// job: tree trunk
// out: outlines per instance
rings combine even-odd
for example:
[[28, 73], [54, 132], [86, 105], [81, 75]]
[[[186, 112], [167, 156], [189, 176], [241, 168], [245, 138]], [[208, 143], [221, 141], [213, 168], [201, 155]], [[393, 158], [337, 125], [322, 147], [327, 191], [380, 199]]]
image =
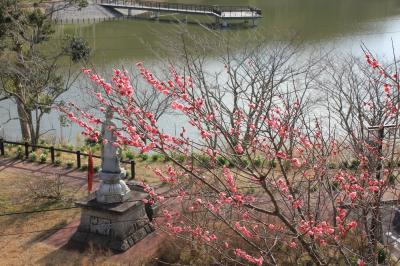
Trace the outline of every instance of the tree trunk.
[[19, 121], [20, 122], [21, 134], [23, 140], [26, 141], [30, 140], [30, 133], [28, 119], [27, 115], [24, 110], [23, 105], [19, 99], [17, 99], [17, 109]]

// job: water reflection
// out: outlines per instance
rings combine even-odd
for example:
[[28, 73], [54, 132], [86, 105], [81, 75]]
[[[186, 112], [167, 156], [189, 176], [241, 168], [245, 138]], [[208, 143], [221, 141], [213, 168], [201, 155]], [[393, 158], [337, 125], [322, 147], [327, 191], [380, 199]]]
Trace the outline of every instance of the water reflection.
[[[243, 29], [238, 31], [244, 35], [249, 34], [270, 35], [276, 38], [284, 38], [292, 33], [296, 33], [301, 40], [308, 42], [317, 42], [339, 37], [347, 37], [351, 38], [355, 35], [362, 34], [381, 33], [388, 30], [393, 31], [395, 27], [387, 28], [388, 24], [399, 19], [400, 13], [400, 2], [395, 0], [334, 0], [255, 0], [251, 1], [235, 0], [177, 0], [177, 2], [205, 4], [242, 5], [252, 5], [262, 9], [264, 18], [260, 20], [259, 25], [256, 29]], [[176, 33], [176, 27], [167, 23], [145, 20], [126, 20], [124, 21], [116, 21], [104, 22], [88, 25], [66, 25], [58, 27], [58, 38], [62, 38], [63, 34], [72, 33], [79, 34], [87, 39], [95, 50], [94, 62], [98, 64], [107, 64], [112, 61], [129, 58], [146, 59], [152, 57], [152, 49], [157, 49], [158, 33], [168, 34], [172, 36]], [[189, 20], [212, 24], [214, 18], [207, 18], [200, 16], [192, 16]], [[194, 33], [205, 31], [204, 27], [189, 25], [188, 30]], [[219, 34], [238, 34], [230, 30], [223, 30]], [[184, 19], [182, 15], [175, 15], [169, 19]]]
[[[271, 39], [284, 39], [294, 33], [307, 44], [305, 47], [311, 54], [316, 47], [326, 50], [334, 49], [340, 53], [346, 52], [361, 53], [360, 45], [363, 41], [371, 50], [382, 56], [390, 57], [392, 49], [392, 38], [395, 49], [400, 48], [400, 2], [396, 0], [272, 0], [251, 0], [247, 1], [239, 0], [176, 0], [175, 2], [206, 4], [245, 5], [250, 5], [262, 8], [264, 18], [260, 20], [259, 27], [250, 29], [222, 30], [219, 34], [228, 35], [238, 35], [243, 37], [236, 39], [239, 44], [245, 45], [249, 35], [271, 36]], [[172, 24], [146, 20], [123, 20], [97, 23], [93, 24], [65, 25], [60, 25], [56, 27], [57, 32], [56, 36], [52, 41], [52, 47], [60, 45], [63, 37], [67, 34], [77, 34], [87, 39], [94, 51], [93, 64], [108, 69], [115, 65], [134, 63], [140, 60], [148, 62], [155, 61], [154, 52], [159, 50], [162, 45], [159, 38], [160, 34], [168, 35], [172, 38], [178, 38], [176, 25]], [[14, 132], [8, 135], [18, 139], [19, 125], [14, 121], [5, 127], [5, 132]], [[53, 112], [46, 121], [44, 128], [59, 128], [57, 116]], [[0, 109], [0, 123], [8, 118], [8, 108], [13, 112], [13, 104], [1, 103], [4, 109]], [[186, 29], [195, 34], [203, 34], [208, 31], [200, 26], [188, 25]], [[74, 90], [64, 95], [64, 99], [73, 100], [79, 98], [82, 92], [78, 90]], [[189, 19], [211, 24], [215, 19], [196, 16]], [[72, 141], [75, 137], [75, 132], [65, 133]], [[168, 17], [172, 19], [183, 19], [182, 15]], [[180, 128], [179, 124], [175, 123], [174, 127]]]

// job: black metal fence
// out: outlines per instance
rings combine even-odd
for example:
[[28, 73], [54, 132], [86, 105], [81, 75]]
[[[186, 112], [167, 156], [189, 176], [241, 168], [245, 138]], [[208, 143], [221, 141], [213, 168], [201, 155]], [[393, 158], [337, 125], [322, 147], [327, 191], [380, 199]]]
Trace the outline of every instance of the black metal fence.
[[[89, 154], [81, 152], [80, 150], [74, 151], [65, 149], [57, 148], [53, 146], [32, 145], [27, 142], [19, 142], [7, 141], [0, 137], [0, 155], [5, 157], [5, 144], [9, 144], [19, 146], [24, 146], [24, 153], [25, 159], [28, 159], [30, 153], [35, 149], [44, 149], [50, 151], [51, 163], [54, 164], [56, 159], [55, 152], [58, 152], [71, 154], [75, 154], [76, 158], [76, 166], [79, 170], [81, 167], [82, 156], [89, 156]], [[121, 160], [121, 163], [128, 164], [130, 165], [131, 174], [131, 178], [135, 179], [136, 173], [135, 164], [136, 164], [135, 160], [131, 160], [127, 161]], [[95, 155], [91, 155], [95, 158], [101, 159], [101, 156]]]

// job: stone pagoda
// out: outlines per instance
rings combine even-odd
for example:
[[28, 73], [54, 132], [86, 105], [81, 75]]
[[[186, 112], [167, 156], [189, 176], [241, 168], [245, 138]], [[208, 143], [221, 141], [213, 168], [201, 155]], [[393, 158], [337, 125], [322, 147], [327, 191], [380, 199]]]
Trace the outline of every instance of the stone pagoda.
[[149, 234], [154, 230], [146, 214], [145, 205], [142, 200], [148, 196], [139, 185], [132, 185], [130, 189], [125, 182], [126, 171], [120, 167], [119, 160], [118, 149], [112, 145], [116, 140], [113, 130], [116, 125], [112, 122], [113, 114], [109, 109], [106, 115], [106, 120], [102, 127], [102, 136], [105, 141], [102, 147], [102, 158], [101, 169], [98, 176], [101, 181], [99, 188], [95, 193], [95, 197], [86, 201], [77, 202], [76, 204], [82, 208], [81, 219], [80, 224], [72, 240], [83, 242], [87, 242], [91, 241], [118, 251], [125, 251]]

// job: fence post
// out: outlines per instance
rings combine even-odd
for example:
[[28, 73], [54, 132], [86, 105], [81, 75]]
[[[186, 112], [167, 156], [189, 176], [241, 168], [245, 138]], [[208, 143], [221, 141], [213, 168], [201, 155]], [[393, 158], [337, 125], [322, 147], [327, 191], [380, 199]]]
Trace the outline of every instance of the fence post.
[[4, 143], [4, 139], [2, 138], [0, 138], [0, 152], [1, 156], [4, 156], [5, 154]]
[[130, 161], [131, 171], [131, 179], [135, 179], [135, 161], [133, 160]]
[[53, 165], [55, 161], [55, 155], [54, 146], [51, 146], [50, 149], [51, 157], [51, 161]]
[[24, 145], [25, 147], [25, 157], [28, 158], [29, 156], [29, 143], [27, 142], [26, 141]]
[[81, 152], [79, 151], [76, 152], [77, 160], [77, 168], [81, 168]]

